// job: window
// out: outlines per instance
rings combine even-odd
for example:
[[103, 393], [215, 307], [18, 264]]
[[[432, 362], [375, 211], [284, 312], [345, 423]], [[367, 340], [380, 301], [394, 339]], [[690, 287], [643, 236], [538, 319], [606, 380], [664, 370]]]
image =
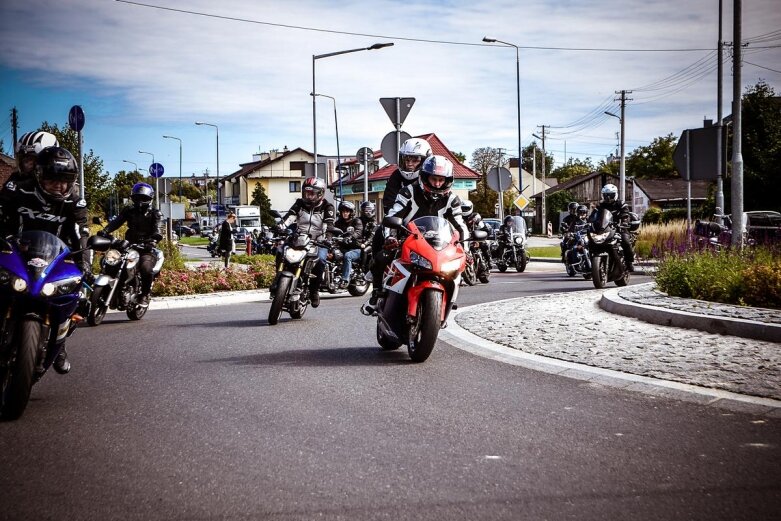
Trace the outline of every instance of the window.
[[306, 161], [291, 161], [289, 165], [290, 172], [299, 171], [302, 178], [305, 176]]
[[289, 191], [290, 193], [299, 192], [301, 188], [301, 182], [299, 181], [290, 181], [289, 184]]

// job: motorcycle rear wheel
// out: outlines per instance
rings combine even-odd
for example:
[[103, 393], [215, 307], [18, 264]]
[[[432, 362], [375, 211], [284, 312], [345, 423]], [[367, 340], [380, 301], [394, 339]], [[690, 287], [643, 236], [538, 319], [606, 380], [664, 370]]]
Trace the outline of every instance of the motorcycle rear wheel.
[[288, 277], [278, 277], [276, 292], [269, 311], [268, 319], [269, 325], [276, 325], [280, 317], [284, 303], [288, 296], [290, 290], [292, 279]]
[[350, 283], [347, 289], [351, 296], [362, 296], [368, 291], [369, 283], [364, 280], [360, 283]]
[[90, 311], [87, 318], [87, 321], [90, 326], [97, 326], [101, 324], [104, 318], [108, 308], [108, 304], [104, 302], [104, 295], [107, 291], [107, 286], [96, 286], [90, 298]]
[[443, 292], [432, 290], [427, 290], [420, 296], [420, 300], [418, 304], [416, 323], [410, 326], [408, 352], [413, 362], [420, 363], [425, 361], [430, 355], [436, 343], [441, 324], [441, 309], [443, 296]]
[[35, 365], [39, 347], [41, 343], [41, 324], [35, 320], [27, 319], [20, 324], [18, 331], [19, 337], [14, 340], [18, 345], [16, 358], [12, 366], [7, 368], [0, 377], [0, 414], [4, 420], [14, 420], [19, 418], [23, 413], [28, 403], [33, 383]]
[[474, 286], [476, 283], [476, 279], [475, 270], [473, 265], [467, 265], [462, 275], [462, 277], [465, 283], [470, 286]]
[[596, 256], [592, 261], [592, 281], [596, 289], [601, 289], [606, 286], [608, 277], [608, 265], [607, 258], [603, 256]]
[[[140, 320], [144, 316], [148, 309], [148, 306], [140, 306], [136, 304], [132, 304], [127, 310], [126, 313], [129, 319], [135, 321]], [[135, 297], [138, 298], [138, 295]]]

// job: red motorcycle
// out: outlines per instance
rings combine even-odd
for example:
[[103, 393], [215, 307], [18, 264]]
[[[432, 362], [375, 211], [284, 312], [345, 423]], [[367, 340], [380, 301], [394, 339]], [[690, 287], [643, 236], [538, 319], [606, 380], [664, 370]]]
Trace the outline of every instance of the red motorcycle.
[[[429, 357], [435, 345], [440, 328], [445, 324], [457, 296], [462, 272], [465, 268], [466, 256], [457, 232], [445, 218], [428, 216], [414, 219], [405, 227], [399, 217], [385, 217], [382, 226], [405, 231], [408, 235], [401, 245], [400, 256], [391, 263], [385, 274], [383, 282], [385, 295], [377, 300], [377, 340], [383, 350], [394, 350], [406, 343], [409, 354], [413, 362], [423, 362]], [[476, 239], [486, 239], [487, 233], [483, 231], [474, 231]]]

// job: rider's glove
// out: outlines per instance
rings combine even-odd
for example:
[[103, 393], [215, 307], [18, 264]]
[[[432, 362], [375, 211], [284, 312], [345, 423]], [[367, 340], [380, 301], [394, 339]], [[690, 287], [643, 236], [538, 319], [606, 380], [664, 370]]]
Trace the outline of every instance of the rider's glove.
[[399, 243], [398, 238], [390, 236], [392, 237], [387, 237], [384, 242], [384, 246], [383, 246], [385, 250], [391, 250], [396, 249], [399, 247]]

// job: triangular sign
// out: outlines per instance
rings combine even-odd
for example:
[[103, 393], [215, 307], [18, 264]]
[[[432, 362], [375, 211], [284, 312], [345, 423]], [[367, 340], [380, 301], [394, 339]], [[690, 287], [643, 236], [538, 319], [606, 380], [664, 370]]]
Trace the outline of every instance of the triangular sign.
[[[380, 102], [393, 124], [400, 127], [402, 125], [410, 111], [415, 101], [415, 98], [410, 97], [408, 98], [380, 98]], [[398, 122], [397, 119], [397, 99], [398, 101]]]

